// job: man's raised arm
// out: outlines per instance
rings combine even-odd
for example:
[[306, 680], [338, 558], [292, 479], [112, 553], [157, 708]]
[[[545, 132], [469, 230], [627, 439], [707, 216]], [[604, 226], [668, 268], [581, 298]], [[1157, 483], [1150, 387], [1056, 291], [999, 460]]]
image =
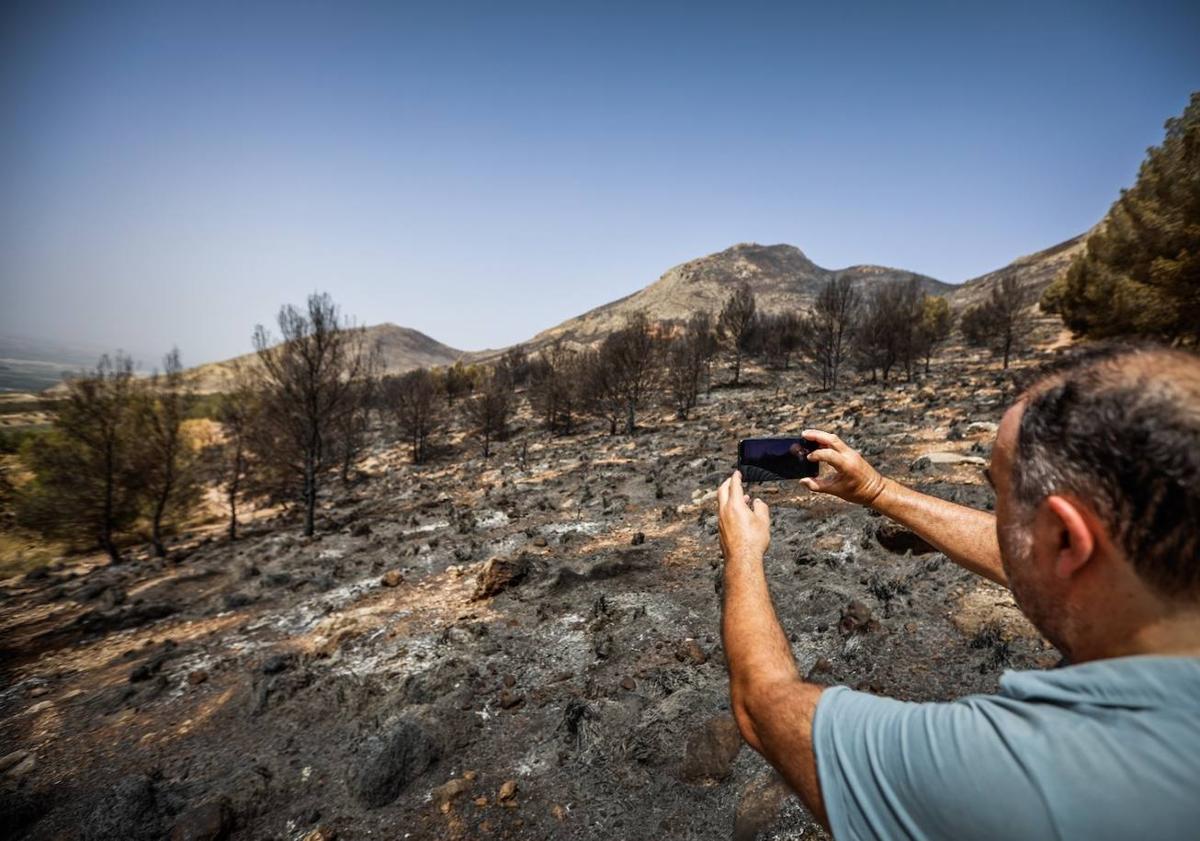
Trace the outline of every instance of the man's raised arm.
[[745, 494], [737, 471], [718, 490], [719, 532], [725, 562], [722, 636], [730, 679], [731, 707], [743, 738], [778, 770], [822, 824], [829, 827], [820, 789], [813, 740], [813, 722], [822, 687], [801, 680], [789, 644], [772, 606], [762, 560], [769, 543], [769, 509], [761, 500], [750, 500]]
[[826, 463], [836, 471], [830, 476], [800, 480], [812, 491], [832, 494], [847, 501], [870, 507], [910, 529], [959, 565], [1006, 587], [1007, 581], [1000, 558], [994, 515], [921, 493], [882, 476], [855, 451], [834, 434], [809, 428], [802, 433], [804, 438], [817, 442], [822, 446], [809, 455], [810, 460]]

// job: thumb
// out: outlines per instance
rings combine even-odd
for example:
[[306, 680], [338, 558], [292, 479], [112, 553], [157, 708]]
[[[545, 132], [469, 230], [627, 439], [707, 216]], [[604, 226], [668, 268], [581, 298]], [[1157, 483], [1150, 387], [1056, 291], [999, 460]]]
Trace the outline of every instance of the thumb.
[[818, 492], [819, 488], [815, 479], [807, 478], [803, 478], [799, 481], [809, 490], [814, 492]]

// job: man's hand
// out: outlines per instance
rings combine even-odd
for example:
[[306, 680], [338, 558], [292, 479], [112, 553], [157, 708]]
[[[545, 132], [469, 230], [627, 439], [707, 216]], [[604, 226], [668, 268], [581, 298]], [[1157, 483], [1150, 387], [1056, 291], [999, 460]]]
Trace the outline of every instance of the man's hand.
[[761, 559], [769, 545], [770, 537], [770, 520], [768, 506], [759, 499], [752, 500], [743, 490], [740, 471], [735, 471], [718, 489], [718, 511], [720, 540], [724, 556], [727, 562], [737, 559]]
[[872, 505], [883, 490], [887, 480], [865, 461], [862, 456], [834, 434], [814, 429], [807, 429], [802, 432], [802, 437], [820, 444], [821, 448], [809, 453], [809, 461], [825, 462], [835, 469], [834, 474], [816, 478], [804, 478], [799, 480], [811, 491], [831, 494], [853, 503], [866, 506]]

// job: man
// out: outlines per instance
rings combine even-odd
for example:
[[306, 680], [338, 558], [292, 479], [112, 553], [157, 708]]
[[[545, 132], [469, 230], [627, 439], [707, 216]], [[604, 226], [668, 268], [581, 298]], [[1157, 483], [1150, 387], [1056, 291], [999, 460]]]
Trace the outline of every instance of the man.
[[745, 740], [778, 769], [835, 839], [1175, 839], [1200, 837], [1200, 357], [1159, 347], [1090, 351], [1043, 375], [1003, 414], [987, 475], [996, 492], [995, 516], [920, 494], [880, 475], [837, 436], [814, 429], [803, 434], [820, 445], [809, 457], [832, 468], [829, 475], [803, 480], [810, 490], [866, 505], [909, 527], [957, 563], [1011, 589], [1021, 610], [1074, 664], [1054, 671], [1006, 672], [998, 694], [942, 703], [910, 703], [802, 681], [772, 606], [761, 561], [769, 543], [769, 508], [745, 495], [736, 472], [718, 494], [721, 543], [725, 559], [723, 635], [729, 669], [732, 709]]

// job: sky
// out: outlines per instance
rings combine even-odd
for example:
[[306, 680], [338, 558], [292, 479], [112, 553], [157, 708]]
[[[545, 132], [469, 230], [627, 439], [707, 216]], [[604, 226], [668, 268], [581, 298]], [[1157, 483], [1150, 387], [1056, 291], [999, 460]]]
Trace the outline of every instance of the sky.
[[503, 346], [646, 285], [673, 265], [742, 242], [791, 243], [825, 268], [877, 262], [958, 283], [1089, 229], [1133, 180], [1145, 152], [1200, 85], [1200, 3], [654, 3], [152, 2], [5, 2], [0, 14], [0, 332], [160, 355], [176, 344], [189, 365], [249, 351], [253, 327], [316, 290], [327, 291], [358, 323], [396, 322], [464, 350]]

